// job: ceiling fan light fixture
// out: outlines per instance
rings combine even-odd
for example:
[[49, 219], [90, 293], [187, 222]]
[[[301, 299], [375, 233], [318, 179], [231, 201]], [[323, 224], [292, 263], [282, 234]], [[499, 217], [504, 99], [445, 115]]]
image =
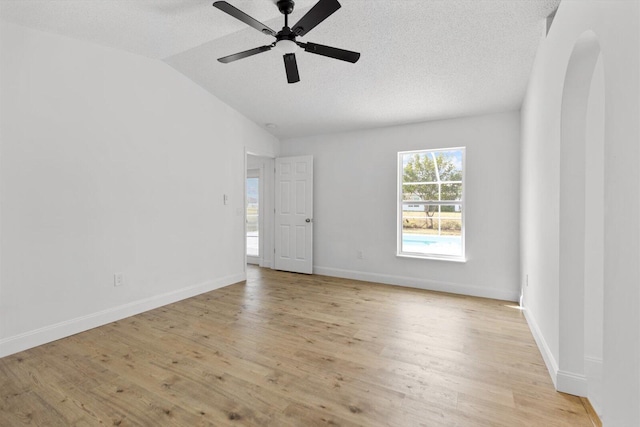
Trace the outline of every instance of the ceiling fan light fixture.
[[298, 45], [294, 41], [286, 39], [282, 40], [278, 40], [275, 47], [284, 54], [289, 54], [294, 53], [298, 50]]

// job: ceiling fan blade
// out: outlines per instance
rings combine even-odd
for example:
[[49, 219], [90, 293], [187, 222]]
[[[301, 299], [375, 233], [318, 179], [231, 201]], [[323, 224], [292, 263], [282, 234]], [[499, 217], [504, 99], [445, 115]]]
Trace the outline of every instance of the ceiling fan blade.
[[245, 51], [219, 58], [218, 57], [218, 61], [222, 63], [227, 63], [231, 62], [251, 56], [267, 51], [271, 50], [272, 45], [263, 46]]
[[319, 0], [295, 25], [291, 31], [297, 36], [303, 36], [340, 8], [341, 6], [337, 0]]
[[287, 77], [288, 83], [295, 83], [300, 81], [297, 64], [295, 54], [291, 53], [283, 55], [284, 61]]
[[308, 52], [332, 58], [353, 63], [357, 62], [360, 57], [360, 53], [337, 48], [308, 42], [309, 43], [298, 43], [298, 45], [304, 48], [306, 52]]
[[213, 3], [213, 6], [237, 19], [254, 28], [263, 33], [268, 35], [275, 36], [276, 32], [270, 28], [225, 1], [217, 1]]

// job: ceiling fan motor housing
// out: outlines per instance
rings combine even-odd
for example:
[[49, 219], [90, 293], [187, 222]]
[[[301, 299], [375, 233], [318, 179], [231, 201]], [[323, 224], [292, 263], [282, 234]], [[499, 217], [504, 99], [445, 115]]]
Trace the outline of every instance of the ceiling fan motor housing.
[[289, 27], [285, 26], [284, 28], [275, 35], [277, 41], [286, 40], [296, 41], [295, 40], [296, 36], [291, 30]]
[[282, 14], [288, 15], [288, 14], [292, 13], [295, 4], [293, 0], [278, 0], [277, 2], [277, 6], [279, 10]]

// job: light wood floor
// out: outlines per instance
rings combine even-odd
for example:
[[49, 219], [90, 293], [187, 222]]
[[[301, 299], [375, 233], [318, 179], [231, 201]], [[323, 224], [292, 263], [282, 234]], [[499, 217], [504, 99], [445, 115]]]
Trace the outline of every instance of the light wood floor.
[[580, 398], [556, 393], [521, 312], [507, 302], [467, 297], [318, 276], [307, 276], [250, 268], [246, 281], [1, 359], [0, 360], [0, 426], [17, 426], [25, 424], [54, 426], [87, 425], [199, 426], [203, 425], [336, 426], [592, 426]]

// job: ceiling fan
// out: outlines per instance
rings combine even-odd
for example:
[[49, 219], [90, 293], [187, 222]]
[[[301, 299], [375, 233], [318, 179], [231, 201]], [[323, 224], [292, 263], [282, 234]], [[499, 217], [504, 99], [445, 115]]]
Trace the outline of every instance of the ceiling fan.
[[278, 33], [225, 1], [215, 1], [213, 6], [252, 27], [265, 34], [275, 37], [276, 41], [271, 44], [219, 58], [218, 62], [227, 63], [268, 51], [275, 48], [283, 52], [283, 56], [288, 83], [295, 83], [300, 81], [296, 59], [295, 52], [299, 46], [306, 51], [312, 53], [353, 63], [358, 61], [360, 53], [308, 42], [303, 44], [295, 39], [305, 35], [341, 7], [337, 0], [319, 0], [291, 29], [288, 25], [288, 16], [294, 9], [294, 0], [278, 0], [276, 4], [279, 10], [284, 16], [284, 27]]

